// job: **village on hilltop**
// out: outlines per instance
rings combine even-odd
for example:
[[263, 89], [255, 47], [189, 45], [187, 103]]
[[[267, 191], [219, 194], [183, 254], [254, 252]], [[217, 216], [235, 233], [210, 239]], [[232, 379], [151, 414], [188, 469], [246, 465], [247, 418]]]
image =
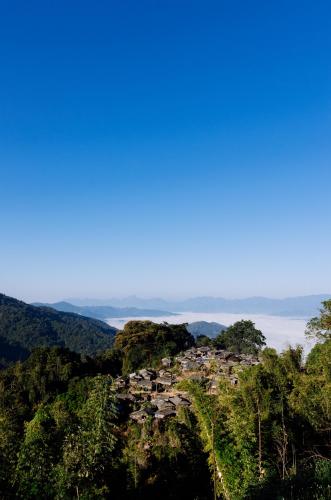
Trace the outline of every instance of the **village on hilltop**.
[[252, 355], [244, 354], [238, 354], [224, 350], [218, 350], [205, 346], [200, 347], [193, 347], [185, 351], [173, 359], [165, 358], [161, 360], [162, 368], [158, 370], [148, 368], [144, 368], [130, 374], [126, 377], [122, 376], [115, 379], [114, 384], [120, 409], [129, 410], [130, 418], [139, 423], [145, 422], [147, 418], [164, 419], [176, 415], [180, 407], [189, 407], [191, 403], [186, 392], [179, 389], [177, 384], [184, 380], [196, 380], [204, 383], [210, 394], [217, 394], [220, 378], [227, 378], [233, 386], [238, 383], [238, 374], [244, 367], [259, 364], [258, 358]]

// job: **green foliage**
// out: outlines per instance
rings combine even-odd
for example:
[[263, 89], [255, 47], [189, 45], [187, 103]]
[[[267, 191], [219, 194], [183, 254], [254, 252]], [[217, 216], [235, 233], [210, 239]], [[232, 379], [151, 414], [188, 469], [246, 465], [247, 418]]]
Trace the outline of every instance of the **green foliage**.
[[71, 496], [76, 494], [83, 498], [102, 498], [109, 490], [105, 478], [111, 471], [114, 460], [114, 452], [117, 441], [116, 435], [117, 425], [117, 412], [115, 396], [111, 389], [111, 380], [104, 377], [99, 376], [92, 379], [88, 397], [77, 414], [78, 422], [75, 432], [71, 432], [66, 435], [63, 446], [63, 455], [62, 460], [57, 467], [57, 476], [60, 490], [63, 496]]
[[235, 323], [216, 337], [214, 343], [216, 347], [229, 350], [238, 353], [242, 353], [256, 355], [265, 344], [265, 338], [262, 332], [256, 328], [253, 322], [249, 320], [242, 320]]
[[307, 325], [306, 334], [309, 338], [316, 338], [320, 340], [326, 340], [331, 338], [331, 300], [323, 302], [319, 317], [315, 317], [310, 320]]
[[228, 443], [224, 446], [222, 429], [223, 427], [223, 421], [219, 411], [219, 407], [217, 399], [213, 396], [208, 395], [201, 384], [190, 381], [186, 381], [182, 385], [188, 392], [192, 401], [195, 416], [196, 416], [201, 438], [204, 445], [204, 450], [209, 456], [209, 464], [213, 481], [213, 488], [217, 495], [221, 495], [228, 500], [232, 498], [232, 494], [239, 494], [238, 484], [234, 484], [233, 477], [235, 478], [236, 483], [240, 483], [239, 476], [240, 472], [238, 469], [236, 453]]
[[149, 322], [132, 322], [116, 339], [116, 349], [106, 351], [92, 360], [61, 347], [37, 348], [26, 361], [17, 363], [0, 372], [0, 497], [30, 499], [72, 499], [149, 500], [160, 499], [209, 500], [214, 497], [230, 500], [274, 498], [288, 500], [329, 500], [331, 496], [331, 444], [330, 439], [331, 417], [331, 340], [327, 338], [315, 346], [304, 363], [301, 347], [289, 348], [279, 355], [274, 349], [265, 348], [260, 354], [261, 364], [240, 369], [238, 385], [233, 386], [226, 377], [220, 379], [218, 395], [209, 394], [206, 382], [181, 381], [176, 388], [186, 392], [193, 406], [178, 410], [177, 417], [166, 420], [149, 419], [142, 425], [133, 422], [125, 411], [120, 412], [111, 377], [118, 374], [122, 365], [127, 370], [158, 363], [161, 357], [172, 355], [192, 345], [192, 337], [185, 331], [185, 326], [155, 325]]
[[6, 370], [0, 371], [0, 383], [3, 389], [0, 393], [0, 405], [4, 407], [15, 404], [17, 408], [17, 414], [22, 413], [22, 417], [26, 417], [25, 411], [29, 414], [30, 409], [39, 402], [46, 402], [49, 398], [50, 394], [54, 395], [65, 390], [69, 382], [73, 377], [81, 375], [84, 371], [85, 365], [81, 360], [79, 355], [71, 352], [66, 349], [56, 347], [54, 348], [41, 348], [34, 350], [30, 357], [23, 363], [19, 363], [10, 367]]
[[290, 348], [279, 356], [273, 349], [265, 349], [262, 355], [262, 364], [247, 368], [241, 372], [238, 386], [233, 386], [226, 380], [220, 384], [219, 395], [217, 399], [207, 395], [201, 386], [191, 382], [183, 384], [190, 393], [205, 447], [210, 455], [210, 464], [217, 463], [217, 489], [228, 499], [254, 498], [315, 498], [326, 499], [331, 490], [330, 477], [326, 478], [330, 462], [330, 405], [331, 401], [329, 369], [324, 366], [326, 361], [330, 362], [330, 348], [328, 340], [323, 346], [316, 346], [308, 358], [306, 368], [303, 368], [301, 348]]
[[296, 411], [302, 415], [309, 423], [315, 431], [328, 435], [330, 431], [331, 413], [331, 338], [322, 344], [317, 344], [312, 350], [307, 358], [306, 369], [296, 381], [293, 393], [291, 398], [291, 402]]
[[[192, 413], [190, 417], [183, 410], [178, 419], [173, 419], [163, 422], [148, 422], [141, 426], [136, 424], [130, 425], [128, 431], [128, 436], [123, 453], [123, 463], [127, 472], [126, 482], [129, 488], [129, 498], [136, 499], [152, 500], [156, 498], [163, 499], [206, 500], [211, 498], [210, 478], [205, 454], [202, 449], [202, 444], [196, 433], [192, 432]], [[195, 422], [193, 428], [197, 428]]]
[[66, 347], [76, 352], [88, 355], [92, 355], [111, 347], [116, 330], [101, 321], [80, 316], [76, 314], [60, 312], [50, 308], [42, 308], [31, 306], [15, 299], [0, 294], [0, 366], [6, 366], [11, 362], [21, 359], [26, 359], [33, 348], [53, 346]]
[[109, 374], [114, 377], [120, 375], [122, 370], [123, 356], [122, 352], [120, 350], [112, 348], [102, 352], [97, 355], [94, 359], [95, 366], [98, 373]]
[[196, 346], [198, 347], [207, 346], [212, 347], [213, 345], [213, 340], [209, 337], [205, 335], [198, 335], [196, 338]]
[[20, 426], [14, 409], [9, 409], [2, 406], [0, 408], [0, 494], [2, 498], [10, 497], [11, 487], [11, 481], [14, 476], [16, 465], [16, 457], [18, 452], [21, 436]]
[[115, 348], [121, 352], [123, 356], [123, 372], [128, 373], [142, 367], [151, 366], [157, 366], [163, 357], [172, 356], [194, 345], [194, 339], [192, 335], [186, 331], [186, 324], [180, 325], [156, 324], [150, 321], [130, 321], [125, 326], [123, 331], [118, 332], [115, 338]]
[[57, 435], [55, 422], [51, 415], [49, 406], [39, 408], [34, 417], [26, 426], [24, 438], [18, 454], [18, 459], [15, 477], [15, 482], [17, 485], [18, 497], [26, 499], [35, 498], [53, 498], [55, 485], [52, 470], [52, 465], [56, 459], [57, 449]]

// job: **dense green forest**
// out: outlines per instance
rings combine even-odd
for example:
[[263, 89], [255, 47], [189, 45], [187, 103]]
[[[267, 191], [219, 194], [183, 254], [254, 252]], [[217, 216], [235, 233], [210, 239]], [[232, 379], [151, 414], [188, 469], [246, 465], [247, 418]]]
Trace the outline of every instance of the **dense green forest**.
[[[130, 420], [127, 405], [119, 401], [113, 377], [141, 367], [157, 366], [163, 356], [172, 356], [194, 345], [194, 340], [183, 325], [159, 325], [149, 322], [131, 322], [116, 336], [114, 347], [92, 357], [72, 352], [64, 347], [41, 347], [33, 351], [29, 358], [0, 371], [0, 497], [30, 499], [165, 499], [210, 500], [216, 498], [229, 500], [252, 499], [309, 499], [322, 500], [331, 498], [331, 301], [324, 303], [320, 317], [313, 319], [308, 326], [309, 334], [318, 338], [318, 342], [305, 360], [300, 347], [290, 348], [280, 354], [269, 348], [264, 348], [264, 336], [249, 322], [239, 322], [232, 327], [227, 337], [214, 339], [217, 345], [228, 346], [249, 353], [259, 351], [260, 364], [246, 367], [239, 373], [239, 384], [233, 385], [224, 377], [216, 394], [211, 394], [204, 381], [188, 378], [178, 383], [193, 403], [190, 408], [182, 407], [176, 417], [158, 421], [148, 418], [142, 425]], [[235, 346], [233, 336], [236, 332], [240, 332], [240, 344]]]
[[59, 346], [66, 347], [76, 352], [89, 355], [93, 355], [112, 346], [116, 329], [109, 326], [104, 322], [70, 313], [60, 312], [50, 308], [35, 307], [7, 296], [0, 294], [0, 366], [6, 366], [11, 362], [26, 359], [33, 348], [44, 346]]
[[179, 325], [157, 324], [150, 321], [130, 321], [124, 327], [123, 331], [119, 331], [115, 338], [114, 347], [123, 354], [123, 373], [128, 373], [131, 371], [147, 366], [151, 367], [159, 364], [162, 358], [168, 356], [172, 356], [194, 345], [194, 338], [187, 330], [185, 324]]

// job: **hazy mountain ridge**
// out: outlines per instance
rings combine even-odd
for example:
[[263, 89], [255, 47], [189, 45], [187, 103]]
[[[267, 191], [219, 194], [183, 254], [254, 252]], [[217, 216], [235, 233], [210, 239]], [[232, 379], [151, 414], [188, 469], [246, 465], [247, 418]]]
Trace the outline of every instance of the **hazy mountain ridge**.
[[89, 318], [69, 312], [60, 312], [50, 308], [33, 306], [0, 293], [0, 366], [21, 359], [25, 359], [34, 348], [56, 346], [67, 347], [73, 351], [84, 354], [93, 355], [112, 346], [116, 329], [99, 320]]
[[135, 307], [116, 307], [108, 305], [89, 305], [85, 306], [77, 305], [64, 301], [53, 303], [33, 303], [32, 306], [43, 307], [47, 307], [64, 312], [70, 312], [93, 318], [102, 320], [111, 318], [134, 317], [154, 316], [154, 317], [175, 315], [176, 314], [165, 310], [149, 309], [142, 309]]
[[195, 297], [183, 300], [174, 301], [157, 298], [146, 299], [133, 296], [119, 299], [115, 298], [107, 300], [85, 299], [70, 299], [71, 303], [81, 306], [86, 305], [100, 306], [111, 303], [113, 307], [132, 307], [169, 310], [175, 312], [215, 312], [234, 313], [263, 314], [283, 316], [309, 318], [318, 314], [320, 307], [322, 301], [327, 300], [331, 297], [331, 294], [323, 294], [304, 296], [290, 297], [282, 299], [275, 299], [264, 297], [252, 297], [240, 299], [228, 299], [208, 296], [202, 297]]
[[226, 326], [216, 322], [198, 321], [187, 324], [186, 329], [195, 337], [200, 335], [204, 335], [213, 338], [217, 336], [220, 332], [226, 330], [227, 328]]

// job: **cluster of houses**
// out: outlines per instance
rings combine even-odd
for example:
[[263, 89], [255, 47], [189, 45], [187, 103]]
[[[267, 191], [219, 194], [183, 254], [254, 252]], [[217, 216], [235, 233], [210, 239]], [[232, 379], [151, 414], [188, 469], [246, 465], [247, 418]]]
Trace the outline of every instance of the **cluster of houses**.
[[127, 377], [118, 377], [114, 382], [116, 389], [121, 389], [126, 390], [131, 393], [150, 392], [148, 393], [157, 392], [162, 392], [166, 389], [171, 387], [176, 381], [175, 375], [170, 371], [166, 369], [154, 370], [145, 368], [131, 374]]
[[176, 416], [178, 410], [182, 407], [187, 407], [191, 405], [190, 401], [186, 398], [179, 394], [169, 395], [156, 395], [150, 399], [149, 404], [142, 407], [138, 410], [131, 413], [129, 417], [139, 423], [143, 422], [150, 416], [156, 419], [164, 419], [172, 416]]
[[258, 358], [249, 354], [239, 354], [219, 349], [219, 350], [211, 348], [207, 346], [197, 347], [198, 348], [192, 347], [179, 356], [174, 359], [180, 366], [183, 374], [194, 372], [198, 372], [208, 374], [208, 379], [212, 374], [211, 381], [213, 386], [217, 385], [215, 378], [224, 377], [228, 377], [233, 385], [238, 384], [238, 377], [237, 375], [241, 367], [259, 364]]
[[176, 382], [187, 379], [198, 379], [204, 381], [211, 393], [217, 393], [220, 377], [227, 377], [234, 385], [238, 383], [238, 378], [237, 374], [243, 367], [258, 364], [259, 360], [254, 356], [242, 354], [235, 354], [227, 351], [213, 349], [206, 346], [189, 349], [178, 356], [173, 361], [167, 358], [162, 359], [162, 368], [158, 370], [144, 368], [130, 374], [126, 377], [118, 377], [114, 382], [119, 404], [125, 408], [129, 408], [129, 414], [131, 419], [142, 424], [149, 417], [161, 420], [176, 415], [179, 409], [191, 406], [186, 394], [176, 388]]

